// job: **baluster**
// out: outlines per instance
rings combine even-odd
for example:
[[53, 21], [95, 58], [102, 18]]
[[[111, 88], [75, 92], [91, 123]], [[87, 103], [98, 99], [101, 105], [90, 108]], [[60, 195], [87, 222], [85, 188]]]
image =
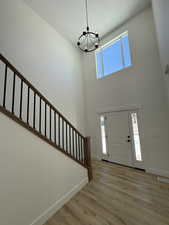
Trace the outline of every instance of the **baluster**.
[[54, 139], [56, 145], [56, 112], [54, 110]]
[[21, 85], [20, 98], [20, 119], [22, 119], [22, 104], [23, 100], [22, 102], [23, 96], [23, 80], [21, 80]]
[[70, 155], [72, 155], [71, 148], [71, 126], [69, 126], [69, 149]]
[[74, 133], [74, 129], [72, 129], [72, 136], [73, 140], [72, 138], [73, 142], [73, 157], [75, 157], [75, 146]]
[[67, 125], [67, 121], [66, 123], [66, 150], [68, 153], [68, 138]]
[[81, 149], [82, 161], [84, 164], [84, 156], [83, 143], [83, 138], [81, 138]]
[[29, 106], [30, 100], [29, 102], [30, 96], [30, 87], [28, 87], [27, 100], [27, 124], [29, 124]]
[[33, 127], [35, 130], [35, 126], [36, 112], [36, 93], [34, 91], [34, 105], [33, 118]]
[[51, 141], [51, 105], [50, 107], [50, 117], [49, 120], [50, 118], [49, 124], [50, 122], [49, 127], [49, 136]]
[[60, 148], [60, 115], [58, 115], [58, 144]]
[[42, 103], [41, 105], [42, 101], [41, 97], [40, 97], [39, 110], [39, 131], [41, 134], [41, 107]]
[[63, 150], [65, 150], [64, 146], [65, 148], [64, 143], [64, 121], [62, 117], [62, 146]]
[[79, 159], [81, 162], [81, 155], [80, 142], [80, 136], [78, 134], [78, 142], [79, 154]]
[[77, 133], [75, 133], [76, 143], [76, 159], [78, 159], [78, 142]]
[[46, 136], [46, 132], [47, 128], [46, 130], [47, 117], [47, 105], [45, 101], [45, 138]]
[[13, 87], [12, 100], [12, 114], [14, 114], [14, 110], [15, 96], [15, 85], [16, 75], [14, 72], [13, 81]]
[[3, 106], [5, 109], [6, 105], [5, 107], [6, 99], [6, 93], [7, 79], [7, 72], [8, 68], [6, 64], [5, 67], [5, 72], [4, 85], [4, 89], [3, 102]]

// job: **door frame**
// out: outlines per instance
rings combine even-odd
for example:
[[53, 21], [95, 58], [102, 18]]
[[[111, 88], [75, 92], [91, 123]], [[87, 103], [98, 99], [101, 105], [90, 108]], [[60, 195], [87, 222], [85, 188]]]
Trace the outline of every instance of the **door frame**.
[[[145, 169], [144, 151], [144, 135], [143, 130], [142, 113], [143, 107], [140, 105], [130, 105], [126, 106], [123, 106], [111, 107], [103, 109], [101, 109], [97, 110], [97, 115], [99, 118], [99, 123], [100, 121], [100, 116], [109, 113], [125, 111], [133, 112], [137, 112], [138, 120], [139, 132], [141, 147], [142, 158], [143, 160], [139, 167], [141, 169]], [[102, 145], [101, 141], [99, 142], [99, 143], [101, 147], [100, 148], [101, 151], [99, 155], [101, 156], [101, 159], [106, 160], [108, 160], [108, 156], [109, 152], [107, 155], [104, 155], [102, 152]], [[134, 144], [132, 140], [132, 150], [131, 148], [132, 154], [132, 159], [134, 156], [135, 152], [134, 148]], [[98, 135], [99, 133], [99, 139], [102, 140], [101, 139], [100, 122], [99, 124], [99, 130]], [[132, 136], [133, 134], [132, 130], [132, 125], [130, 121], [129, 128], [131, 131]], [[133, 159], [133, 167], [136, 167], [137, 169], [137, 166]], [[109, 151], [108, 148], [107, 151]]]

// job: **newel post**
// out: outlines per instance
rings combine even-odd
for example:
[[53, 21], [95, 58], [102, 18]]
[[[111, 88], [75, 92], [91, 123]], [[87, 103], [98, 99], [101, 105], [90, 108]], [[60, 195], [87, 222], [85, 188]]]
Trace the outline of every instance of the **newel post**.
[[93, 178], [92, 170], [91, 157], [91, 138], [89, 137], [85, 137], [85, 143], [84, 141], [85, 147], [85, 165], [88, 170], [89, 183]]

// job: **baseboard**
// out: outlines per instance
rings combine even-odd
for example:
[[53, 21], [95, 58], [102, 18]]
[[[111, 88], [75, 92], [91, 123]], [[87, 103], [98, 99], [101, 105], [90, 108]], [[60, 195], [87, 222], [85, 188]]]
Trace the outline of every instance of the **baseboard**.
[[169, 171], [154, 169], [150, 168], [145, 170], [147, 171], [145, 172], [149, 173], [160, 176], [169, 178]]
[[83, 180], [78, 184], [70, 191], [63, 196], [58, 200], [51, 206], [45, 211], [36, 219], [30, 224], [33, 225], [42, 225], [60, 209], [64, 205], [76, 194], [88, 183], [88, 178], [86, 178]]
[[158, 176], [157, 179], [160, 183], [161, 182], [169, 184], [169, 178]]

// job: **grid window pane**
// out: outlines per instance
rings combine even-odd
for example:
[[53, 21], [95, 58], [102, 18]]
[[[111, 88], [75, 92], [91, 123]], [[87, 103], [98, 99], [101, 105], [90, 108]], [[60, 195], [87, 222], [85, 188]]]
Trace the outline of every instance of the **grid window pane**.
[[104, 72], [104, 76], [120, 70], [123, 68], [121, 46], [121, 40], [119, 40], [113, 43], [113, 44], [106, 48], [102, 51], [103, 58]]
[[129, 44], [128, 33], [125, 33], [120, 36], [114, 41], [113, 41], [107, 46], [100, 49], [96, 52], [96, 58], [97, 64], [96, 62], [97, 68], [97, 79], [99, 79], [106, 76], [118, 71], [122, 70], [132, 65], [131, 54], [130, 48]]

